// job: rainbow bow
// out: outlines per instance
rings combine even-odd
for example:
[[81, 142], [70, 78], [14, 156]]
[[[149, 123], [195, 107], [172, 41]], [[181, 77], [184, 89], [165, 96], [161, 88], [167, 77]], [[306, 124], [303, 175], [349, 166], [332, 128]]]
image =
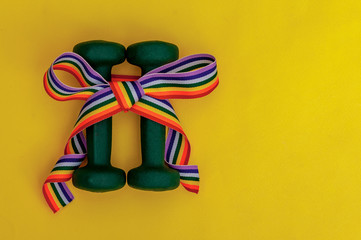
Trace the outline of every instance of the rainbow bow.
[[[130, 111], [168, 127], [168, 131], [165, 149], [165, 161], [167, 165], [179, 172], [181, 184], [190, 192], [199, 193], [199, 178], [198, 167], [194, 165], [187, 165], [190, 154], [190, 144], [183, 130], [172, 106], [167, 99], [176, 98], [197, 98], [207, 95], [217, 87], [218, 83], [216, 60], [213, 56], [206, 54], [192, 55], [162, 66], [151, 71], [139, 78], [134, 76], [113, 75], [109, 83], [87, 63], [80, 55], [69, 52], [59, 56], [44, 75], [44, 86], [46, 91], [52, 98], [62, 101], [76, 99], [86, 100], [79, 114], [74, 127], [66, 144], [64, 154], [58, 161], [43, 185], [43, 193], [47, 202], [54, 213], [69, 203], [74, 199], [65, 182], [71, 179], [73, 173], [80, 165], [86, 156], [86, 143], [83, 132], [86, 128], [115, 114], [122, 111]], [[67, 86], [57, 78], [54, 70], [60, 70], [69, 72], [76, 78], [82, 87], [78, 88]]]

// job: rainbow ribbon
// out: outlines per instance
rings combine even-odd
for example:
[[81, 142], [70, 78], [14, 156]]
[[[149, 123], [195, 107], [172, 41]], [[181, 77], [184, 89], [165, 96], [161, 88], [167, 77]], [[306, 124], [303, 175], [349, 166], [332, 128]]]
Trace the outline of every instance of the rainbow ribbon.
[[[87, 63], [80, 55], [69, 52], [61, 55], [54, 61], [44, 76], [44, 86], [47, 93], [53, 98], [60, 101], [79, 99], [86, 101], [79, 114], [74, 127], [66, 144], [64, 154], [58, 161], [43, 185], [43, 193], [47, 202], [54, 213], [71, 202], [74, 198], [65, 182], [70, 180], [74, 171], [80, 166], [86, 156], [87, 149], [83, 130], [92, 125], [122, 111], [131, 111], [141, 116], [152, 120], [167, 127], [168, 132], [165, 149], [165, 162], [169, 167], [177, 170], [180, 175], [180, 181], [184, 188], [191, 192], [198, 193], [199, 189], [199, 176], [198, 167], [194, 165], [187, 165], [190, 155], [190, 144], [186, 135], [183, 130], [172, 106], [167, 99], [176, 98], [181, 98], [185, 99], [202, 97], [213, 91], [219, 83], [215, 58], [211, 55], [203, 54], [192, 55], [170, 63], [155, 69], [140, 77], [119, 75], [113, 75], [109, 83]], [[58, 79], [54, 70], [59, 70], [69, 72], [77, 79], [81, 86], [79, 88], [66, 85]]]

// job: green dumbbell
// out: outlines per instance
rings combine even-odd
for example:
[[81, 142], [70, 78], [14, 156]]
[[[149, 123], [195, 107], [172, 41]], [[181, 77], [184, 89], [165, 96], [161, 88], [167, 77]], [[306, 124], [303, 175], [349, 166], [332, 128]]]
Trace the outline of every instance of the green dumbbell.
[[[141, 124], [141, 141], [142, 165], [129, 171], [127, 178], [129, 186], [139, 189], [159, 191], [170, 190], [178, 187], [180, 182], [179, 172], [170, 168], [164, 163], [165, 145], [165, 127], [147, 118], [141, 117], [140, 126]], [[132, 64], [140, 67], [143, 75], [152, 70], [163, 65], [178, 59], [179, 53], [177, 46], [169, 43], [158, 41], [147, 41], [134, 44], [127, 48], [127, 61]]]
[[[73, 185], [81, 189], [96, 192], [101, 192], [115, 190], [124, 186], [126, 181], [125, 172], [121, 169], [113, 167], [110, 162], [111, 155], [112, 133], [112, 118], [108, 118], [91, 126], [86, 129], [87, 151], [88, 162], [86, 166], [75, 170], [73, 176]], [[114, 65], [119, 64], [125, 61], [125, 47], [117, 43], [102, 41], [88, 41], [76, 45], [73, 50], [76, 53], [82, 56], [98, 73], [102, 75], [105, 80], [110, 81], [111, 79], [111, 70]]]

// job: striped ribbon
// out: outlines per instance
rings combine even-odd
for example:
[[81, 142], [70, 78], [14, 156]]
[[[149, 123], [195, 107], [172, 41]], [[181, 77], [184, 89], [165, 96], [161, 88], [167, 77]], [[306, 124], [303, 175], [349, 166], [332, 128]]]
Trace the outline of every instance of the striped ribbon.
[[[175, 169], [179, 172], [181, 184], [190, 192], [199, 193], [199, 178], [198, 167], [194, 165], [188, 165], [190, 154], [190, 144], [186, 135], [183, 130], [172, 106], [167, 99], [176, 98], [181, 98], [185, 99], [202, 97], [213, 91], [218, 84], [216, 60], [213, 56], [206, 54], [192, 55], [157, 68], [140, 77], [119, 75], [113, 75], [109, 83], [98, 73], [79, 55], [69, 52], [61, 55], [54, 61], [44, 76], [44, 85], [46, 92], [53, 98], [60, 101], [77, 99], [86, 100], [79, 114], [74, 127], [66, 144], [64, 154], [58, 161], [43, 185], [43, 193], [47, 202], [54, 213], [71, 202], [74, 198], [65, 182], [70, 180], [74, 171], [80, 166], [86, 156], [87, 149], [83, 130], [92, 125], [122, 111], [130, 111], [168, 127], [165, 150], [165, 162], [171, 168]], [[81, 87], [72, 87], [61, 82], [53, 70], [59, 70], [71, 73], [80, 83]]]

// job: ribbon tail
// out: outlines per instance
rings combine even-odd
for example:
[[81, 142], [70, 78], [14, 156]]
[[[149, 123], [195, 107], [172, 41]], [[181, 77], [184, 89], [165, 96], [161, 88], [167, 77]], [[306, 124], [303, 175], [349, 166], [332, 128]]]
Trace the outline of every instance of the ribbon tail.
[[57, 162], [50, 174], [45, 181], [42, 188], [43, 194], [49, 206], [52, 210], [55, 213], [70, 203], [74, 198], [68, 187], [65, 182], [69, 181], [72, 177], [73, 173], [81, 164], [85, 158], [86, 154], [68, 154], [61, 157]]
[[199, 191], [199, 175], [198, 166], [194, 165], [177, 165], [166, 163], [169, 167], [178, 171], [180, 175], [180, 182], [182, 185], [186, 190], [197, 194]]
[[87, 146], [85, 138], [81, 131], [96, 123], [109, 117], [122, 110], [118, 104], [109, 86], [108, 87], [97, 92], [87, 99], [79, 115], [74, 128], [66, 144], [64, 156], [61, 157], [46, 180], [43, 187], [43, 194], [48, 204], [53, 211], [55, 213], [71, 202], [74, 198], [65, 182], [71, 179], [75, 170], [81, 165], [86, 155]]

